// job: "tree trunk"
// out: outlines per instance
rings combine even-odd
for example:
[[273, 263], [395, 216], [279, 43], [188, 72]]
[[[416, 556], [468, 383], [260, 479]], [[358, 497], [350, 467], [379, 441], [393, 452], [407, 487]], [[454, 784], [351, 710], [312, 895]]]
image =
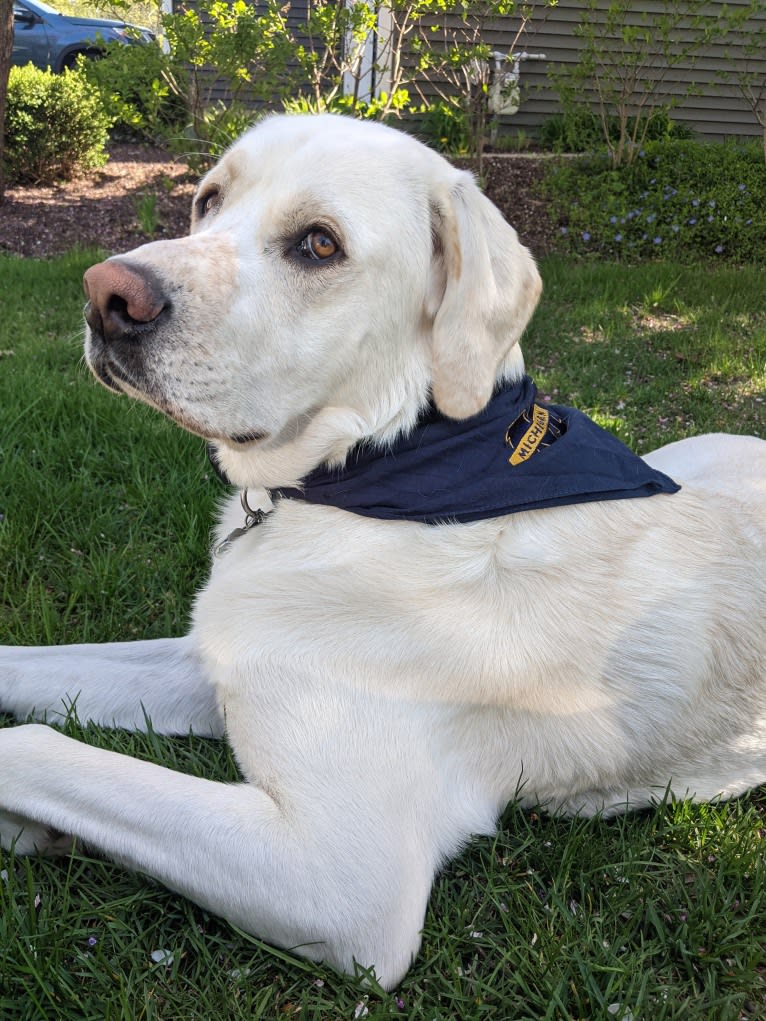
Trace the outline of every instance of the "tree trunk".
[[5, 148], [5, 117], [8, 81], [10, 70], [13, 42], [14, 21], [13, 16], [13, 0], [0, 0], [0, 204], [4, 201], [5, 185], [4, 158]]

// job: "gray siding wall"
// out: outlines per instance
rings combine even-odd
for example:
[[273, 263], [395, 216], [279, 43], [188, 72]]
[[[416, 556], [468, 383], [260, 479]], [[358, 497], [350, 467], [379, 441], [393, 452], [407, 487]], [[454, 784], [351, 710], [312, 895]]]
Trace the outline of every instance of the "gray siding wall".
[[[710, 46], [692, 67], [687, 61], [669, 69], [662, 89], [678, 103], [671, 116], [690, 125], [704, 139], [719, 140], [735, 137], [760, 137], [761, 129], [734, 82], [722, 80], [721, 74], [731, 66], [729, 57], [738, 61], [738, 66], [744, 67], [747, 62], [740, 39], [721, 40]], [[576, 65], [582, 43], [574, 33], [584, 5], [576, 0], [558, 0], [557, 6], [537, 12], [517, 49], [546, 53], [546, 61], [525, 62], [521, 65], [522, 105], [517, 115], [502, 121], [508, 129], [522, 128], [531, 135], [548, 118], [559, 112], [559, 99], [549, 77], [549, 70]], [[507, 50], [515, 35], [513, 21], [509, 19], [507, 25], [497, 24], [487, 34], [488, 41], [498, 50]], [[637, 18], [643, 12], [660, 12], [664, 6], [655, 0], [636, 0]], [[748, 0], [728, 0], [730, 8], [748, 7]], [[759, 61], [761, 74], [766, 78], [766, 51]], [[602, 12], [608, 5], [610, 0], [597, 0]], [[713, 12], [723, 4], [712, 2], [709, 9]], [[766, 3], [760, 18], [766, 26]], [[751, 58], [748, 68], [759, 67]], [[686, 95], [692, 84], [694, 94]]]

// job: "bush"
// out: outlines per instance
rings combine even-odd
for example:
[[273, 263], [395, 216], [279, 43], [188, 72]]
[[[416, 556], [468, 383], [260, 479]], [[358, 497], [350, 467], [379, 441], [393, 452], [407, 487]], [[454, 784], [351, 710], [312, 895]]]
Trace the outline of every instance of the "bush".
[[602, 148], [604, 144], [604, 136], [598, 116], [589, 110], [580, 108], [555, 115], [546, 120], [540, 127], [540, 142], [557, 152], [578, 153], [590, 152]]
[[419, 124], [420, 132], [424, 137], [437, 151], [453, 154], [465, 154], [469, 147], [469, 133], [466, 113], [456, 104], [440, 101], [427, 105], [423, 105], [420, 110], [425, 114]]
[[682, 260], [705, 259], [763, 263], [766, 259], [766, 181], [760, 144], [754, 143], [744, 145], [673, 141], [647, 143], [633, 164], [613, 170], [607, 155], [563, 160], [549, 170], [545, 186], [562, 224], [562, 246], [571, 253], [594, 253], [602, 257], [638, 259], [658, 257]]
[[104, 110], [97, 90], [77, 71], [68, 70], [58, 75], [29, 66], [11, 68], [8, 87], [5, 127], [5, 163], [7, 179], [11, 182], [33, 184], [49, 184], [61, 179], [69, 179], [86, 170], [104, 164], [107, 158], [105, 149], [110, 121]]
[[107, 111], [121, 130], [150, 141], [164, 142], [196, 172], [206, 171], [220, 151], [256, 119], [258, 107], [274, 106], [280, 97], [292, 93], [296, 67], [295, 38], [287, 31], [286, 6], [281, 0], [246, 1], [198, 0], [194, 4], [178, 6], [176, 12], [162, 15], [161, 20], [168, 52], [157, 46], [113, 46], [101, 60], [81, 69], [98, 88]]
[[182, 130], [185, 122], [185, 107], [181, 97], [170, 88], [179, 72], [171, 68], [171, 60], [158, 45], [127, 46], [116, 42], [108, 47], [103, 57], [98, 60], [83, 60], [79, 68], [84, 77], [98, 89], [105, 110], [113, 125], [112, 133], [150, 142], [161, 141], [174, 132]]
[[[540, 140], [556, 152], [583, 153], [601, 150], [605, 144], [605, 133], [599, 115], [581, 106], [553, 116], [543, 123], [540, 130]], [[693, 129], [688, 125], [672, 119], [665, 109], [659, 109], [647, 120], [645, 141], [687, 140], [693, 138]], [[610, 143], [615, 144], [620, 140], [620, 126], [618, 118], [614, 117], [608, 119], [607, 126]], [[634, 119], [628, 118], [627, 132], [632, 135], [635, 125]]]

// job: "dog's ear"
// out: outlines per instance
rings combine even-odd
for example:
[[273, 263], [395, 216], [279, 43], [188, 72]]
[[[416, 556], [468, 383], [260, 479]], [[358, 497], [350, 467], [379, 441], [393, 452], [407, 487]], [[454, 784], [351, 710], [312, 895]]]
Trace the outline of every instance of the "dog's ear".
[[433, 398], [438, 408], [450, 418], [463, 419], [480, 412], [490, 399], [502, 363], [523, 332], [537, 304], [542, 285], [534, 260], [495, 206], [482, 193], [469, 173], [457, 172], [431, 195], [434, 245], [434, 273], [429, 312], [433, 319]]

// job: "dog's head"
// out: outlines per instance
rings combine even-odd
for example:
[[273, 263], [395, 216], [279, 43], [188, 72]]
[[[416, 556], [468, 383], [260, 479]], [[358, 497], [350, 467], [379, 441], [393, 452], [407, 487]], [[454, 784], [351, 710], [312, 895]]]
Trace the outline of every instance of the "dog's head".
[[242, 137], [201, 182], [194, 199], [191, 235], [186, 238], [151, 243], [91, 268], [86, 275], [87, 362], [103, 384], [152, 404], [186, 428], [212, 441], [223, 468], [236, 484], [272, 486], [294, 482], [321, 461], [342, 458], [349, 446], [366, 436], [384, 441], [412, 423], [430, 395], [447, 416], [464, 419], [483, 409], [499, 377], [520, 375], [523, 365], [516, 344], [536, 305], [541, 283], [532, 258], [494, 206], [481, 193], [472, 178], [405, 134], [382, 126], [333, 116], [269, 118]]

